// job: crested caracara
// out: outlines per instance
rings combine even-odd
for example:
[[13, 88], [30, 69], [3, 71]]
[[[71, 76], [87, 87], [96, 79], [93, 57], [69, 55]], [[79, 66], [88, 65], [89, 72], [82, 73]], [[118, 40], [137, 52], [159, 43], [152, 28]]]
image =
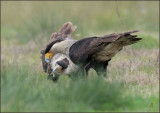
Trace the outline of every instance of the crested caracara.
[[[70, 64], [74, 64], [71, 66], [73, 66], [77, 67], [74, 69], [84, 69], [86, 74], [87, 74], [90, 68], [93, 68], [98, 74], [106, 76], [106, 69], [108, 65], [108, 62], [125, 46], [133, 44], [141, 40], [143, 38], [137, 38], [137, 35], [131, 35], [134, 33], [139, 32], [137, 31], [138, 30], [121, 33], [114, 33], [98, 37], [97, 36], [84, 38], [80, 40], [76, 40], [69, 35], [76, 29], [75, 25], [74, 27], [71, 22], [66, 22], [61, 28], [58, 32], [59, 33], [53, 33], [52, 35], [49, 43], [44, 50], [41, 51], [42, 55], [42, 62], [44, 70], [50, 74], [53, 73], [56, 68], [55, 64], [57, 64], [62, 67], [59, 69], [63, 70], [64, 69], [66, 71], [61, 71], [61, 74], [68, 74], [73, 71], [71, 70], [70, 69]], [[50, 52], [53, 54], [53, 59], [49, 60], [51, 61], [47, 63], [45, 59], [45, 54], [49, 53]], [[56, 54], [58, 54], [62, 56], [58, 58], [64, 58], [56, 61], [60, 61], [58, 62], [57, 62], [53, 60], [54, 59]], [[50, 71], [48, 71], [48, 66], [49, 68]], [[68, 71], [67, 72], [67, 73], [64, 72]], [[52, 64], [55, 63], [54, 65]]]

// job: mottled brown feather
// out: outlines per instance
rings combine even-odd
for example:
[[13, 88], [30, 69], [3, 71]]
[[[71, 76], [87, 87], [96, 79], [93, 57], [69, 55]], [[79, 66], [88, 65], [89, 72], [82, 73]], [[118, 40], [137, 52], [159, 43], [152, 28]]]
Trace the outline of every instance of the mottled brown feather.
[[[107, 35], [100, 37], [95, 37], [85, 38], [81, 40], [78, 41], [71, 46], [69, 51], [69, 55], [72, 61], [77, 64], [80, 63], [87, 61], [89, 57], [90, 58], [93, 59], [93, 55], [94, 56], [96, 60], [96, 57], [102, 57], [100, 56], [104, 54], [96, 54], [100, 52], [103, 53], [103, 51], [107, 51], [104, 48], [109, 44], [113, 44], [115, 48], [111, 48], [113, 49], [113, 52], [111, 52], [104, 55], [110, 55], [109, 57], [113, 57], [117, 52], [117, 51], [121, 50], [123, 46], [129, 45], [134, 43], [142, 39], [140, 38], [134, 38], [138, 35], [131, 35], [131, 33], [139, 32], [137, 31], [129, 31], [131, 32], [119, 33], [115, 33]], [[111, 58], [107, 58], [106, 60], [110, 59]], [[105, 61], [104, 59], [101, 61]]]

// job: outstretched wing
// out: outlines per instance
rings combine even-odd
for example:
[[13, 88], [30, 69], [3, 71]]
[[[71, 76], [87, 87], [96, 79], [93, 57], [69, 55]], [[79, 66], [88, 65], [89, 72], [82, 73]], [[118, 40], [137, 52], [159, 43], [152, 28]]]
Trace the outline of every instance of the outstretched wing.
[[[137, 32], [139, 31], [130, 31], [132, 32], [119, 33], [115, 33], [103, 36], [104, 37], [95, 37], [85, 38], [81, 40], [78, 41], [72, 45], [69, 51], [69, 56], [74, 63], [76, 64], [87, 61], [90, 58], [95, 54], [103, 50], [106, 50], [103, 48], [108, 47], [106, 46], [113, 43], [116, 44], [121, 45], [121, 47], [131, 44], [132, 44], [142, 39], [140, 38], [134, 38], [138, 35], [129, 35], [132, 33]], [[122, 49], [120, 48], [114, 48], [118, 50], [115, 51]], [[101, 55], [100, 53], [99, 55]]]

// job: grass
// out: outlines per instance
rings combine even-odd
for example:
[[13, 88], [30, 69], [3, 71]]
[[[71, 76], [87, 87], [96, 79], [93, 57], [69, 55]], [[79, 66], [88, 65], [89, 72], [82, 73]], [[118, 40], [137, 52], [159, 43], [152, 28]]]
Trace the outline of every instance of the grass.
[[[66, 112], [96, 112], [100, 111], [113, 112], [138, 112], [142, 111], [159, 112], [159, 67], [158, 62], [159, 48], [159, 31], [158, 2], [151, 1], [147, 2], [140, 1], [140, 2], [118, 2], [118, 9], [120, 17], [118, 17], [116, 8], [116, 2], [112, 1], [108, 2], [101, 1], [89, 2], [77, 2], [73, 1], [67, 2], [50, 1], [44, 2], [17, 2], [13, 1], [5, 2], [3, 0], [1, 14], [2, 14], [1, 25], [1, 42], [2, 46], [1, 63], [1, 104], [2, 112]], [[47, 76], [42, 69], [40, 57], [40, 51], [47, 43], [52, 32], [56, 32], [63, 23], [70, 21], [78, 27], [76, 31], [72, 35], [75, 39], [79, 39], [90, 36], [99, 36], [115, 32], [123, 32], [137, 29], [141, 31], [137, 35], [144, 39], [140, 42], [126, 47], [113, 58], [109, 64], [107, 78], [98, 77], [94, 70], [90, 70], [88, 79], [80, 78], [76, 80], [69, 79], [67, 76], [61, 76], [58, 83], [52, 83], [52, 81], [47, 80]]]
[[[158, 111], [158, 106], [157, 93], [153, 94], [153, 95], [146, 98], [143, 98], [138, 95], [133, 97], [128, 94], [123, 94], [126, 90], [125, 84], [116, 81], [112, 82], [108, 82], [101, 78], [94, 77], [88, 80], [86, 79], [79, 79], [74, 81], [65, 77], [61, 78], [58, 83], [54, 84], [50, 81], [47, 81], [45, 77], [41, 72], [36, 71], [25, 64], [17, 65], [18, 63], [15, 62], [11, 65], [3, 65], [3, 69], [2, 78], [2, 105], [2, 110], [6, 112], [12, 111], [17, 112], [24, 111], [33, 112], [37, 111], [38, 112], [42, 111], [45, 112], [58, 111], [62, 112], [67, 111], [69, 112], [74, 111], [74, 112], [79, 111], [83, 112], [84, 111], [129, 111], [127, 110], [136, 111]], [[148, 106], [153, 103], [153, 106], [149, 107]], [[3, 90], [4, 89], [11, 89], [9, 90]]]
[[[134, 49], [144, 49], [142, 48], [149, 49], [158, 48], [159, 46], [159, 41], [158, 36], [156, 37], [151, 35], [147, 35], [145, 34], [141, 36], [138, 37], [144, 38], [142, 39], [144, 40], [140, 42], [142, 43], [137, 43], [133, 45], [130, 46]], [[149, 44], [148, 42], [149, 40]]]

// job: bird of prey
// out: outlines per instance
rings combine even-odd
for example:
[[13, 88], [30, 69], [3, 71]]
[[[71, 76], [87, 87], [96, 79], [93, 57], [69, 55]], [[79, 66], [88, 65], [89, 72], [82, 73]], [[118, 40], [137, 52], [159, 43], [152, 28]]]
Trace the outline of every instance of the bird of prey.
[[73, 26], [71, 22], [66, 22], [61, 28], [58, 32], [59, 33], [53, 33], [52, 35], [49, 43], [44, 50], [41, 51], [42, 57], [42, 61], [43, 67], [46, 73], [47, 68], [48, 66], [50, 71], [48, 71], [49, 74], [54, 73], [53, 71], [55, 70], [53, 66], [49, 66], [50, 64], [54, 62], [52, 58], [52, 62], [48, 63], [46, 63], [45, 58], [45, 54], [49, 53], [50, 51], [53, 55], [54, 59], [54, 55], [58, 54], [58, 53], [62, 55], [63, 59], [57, 61], [61, 62], [62, 63], [57, 63], [61, 69], [61, 74], [63, 74], [63, 65], [68, 63], [67, 69], [66, 67], [65, 70], [69, 69], [70, 63], [74, 64], [74, 66], [78, 66], [79, 70], [80, 69], [84, 68], [86, 75], [91, 67], [92, 68], [100, 75], [102, 75], [106, 76], [106, 69], [108, 65], [108, 62], [125, 46], [133, 44], [141, 40], [143, 38], [137, 38], [137, 35], [132, 35], [133, 33], [138, 32], [137, 30], [121, 33], [114, 33], [98, 37], [97, 36], [84, 38], [80, 40], [76, 40], [69, 35], [77, 28]]

